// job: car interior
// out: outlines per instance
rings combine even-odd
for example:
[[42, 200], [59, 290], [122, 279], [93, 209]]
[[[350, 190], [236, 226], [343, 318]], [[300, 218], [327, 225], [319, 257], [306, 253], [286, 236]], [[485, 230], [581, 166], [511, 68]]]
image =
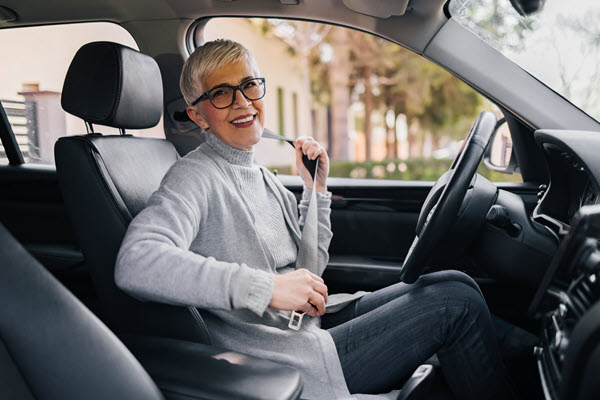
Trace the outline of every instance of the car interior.
[[[403, 281], [410, 284], [429, 271], [454, 268], [470, 274], [480, 286], [495, 321], [505, 362], [523, 399], [593, 399], [600, 387], [600, 306], [598, 290], [600, 217], [600, 123], [459, 24], [450, 12], [449, 0], [336, 0], [326, 1], [278, 0], [232, 1], [136, 0], [83, 2], [66, 0], [52, 2], [5, 0], [0, 5], [0, 30], [106, 20], [120, 25], [132, 35], [140, 51], [109, 40], [84, 44], [69, 64], [60, 96], [61, 108], [80, 119], [80, 133], [61, 136], [54, 145], [54, 166], [26, 163], [14, 128], [0, 102], [0, 136], [7, 163], [0, 163], [0, 297], [0, 386], [6, 399], [105, 398], [233, 399], [302, 399], [303, 382], [298, 371], [283, 365], [213, 346], [200, 308], [139, 301], [120, 290], [114, 282], [115, 260], [129, 223], [141, 211], [169, 168], [204, 141], [204, 133], [187, 119], [178, 80], [185, 59], [203, 42], [207, 22], [220, 17], [258, 17], [314, 21], [357, 29], [398, 44], [444, 68], [491, 101], [502, 112], [502, 119], [486, 110], [475, 119], [451, 168], [434, 182], [329, 177], [332, 199], [330, 260], [323, 277], [331, 293], [372, 291]], [[405, 381], [398, 383], [399, 399], [454, 399], [435, 359], [430, 359]], [[513, 142], [510, 167], [519, 169], [523, 182], [492, 182], [477, 173], [480, 164], [489, 160], [493, 137], [505, 123]], [[277, 174], [282, 183], [300, 199], [303, 185], [298, 176]], [[165, 138], [140, 137], [127, 132], [159, 126]], [[527, 0], [507, 0], [519, 13], [533, 12]], [[103, 133], [107, 127], [119, 129], [117, 134]]]

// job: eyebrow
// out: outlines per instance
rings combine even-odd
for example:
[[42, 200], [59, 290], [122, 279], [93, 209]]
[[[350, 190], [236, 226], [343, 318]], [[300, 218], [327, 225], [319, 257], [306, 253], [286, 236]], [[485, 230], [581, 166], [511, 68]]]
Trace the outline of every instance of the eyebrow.
[[[220, 87], [225, 87], [238, 86], [236, 85], [231, 85], [227, 83], [221, 83], [209, 89], [209, 91]], [[254, 78], [254, 76], [246, 76], [240, 80], [240, 84], [245, 81]]]

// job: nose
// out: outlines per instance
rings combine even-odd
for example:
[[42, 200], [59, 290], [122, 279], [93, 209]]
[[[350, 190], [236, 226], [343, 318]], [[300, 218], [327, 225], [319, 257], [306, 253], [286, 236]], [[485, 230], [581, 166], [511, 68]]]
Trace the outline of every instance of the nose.
[[243, 93], [240, 88], [236, 88], [234, 92], [234, 96], [233, 105], [234, 108], [244, 108], [251, 104], [251, 101], [247, 99]]

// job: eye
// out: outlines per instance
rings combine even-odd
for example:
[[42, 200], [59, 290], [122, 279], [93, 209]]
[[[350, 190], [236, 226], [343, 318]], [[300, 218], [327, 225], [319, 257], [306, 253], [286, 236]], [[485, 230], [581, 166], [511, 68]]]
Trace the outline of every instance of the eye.
[[251, 88], [257, 86], [257, 82], [254, 80], [250, 81], [249, 81], [244, 84], [244, 89]]
[[211, 93], [212, 98], [220, 97], [225, 96], [231, 91], [226, 88], [218, 88], [220, 89], [216, 89], [213, 91]]

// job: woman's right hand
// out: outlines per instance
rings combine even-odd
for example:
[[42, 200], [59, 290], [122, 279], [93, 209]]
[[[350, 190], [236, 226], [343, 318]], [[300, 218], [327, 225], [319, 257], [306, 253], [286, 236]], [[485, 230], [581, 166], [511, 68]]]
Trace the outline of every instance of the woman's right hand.
[[306, 269], [299, 269], [292, 272], [281, 275], [275, 275], [273, 293], [269, 307], [282, 310], [306, 312], [309, 316], [325, 315], [325, 305], [327, 301], [328, 290], [322, 278], [312, 273]]

